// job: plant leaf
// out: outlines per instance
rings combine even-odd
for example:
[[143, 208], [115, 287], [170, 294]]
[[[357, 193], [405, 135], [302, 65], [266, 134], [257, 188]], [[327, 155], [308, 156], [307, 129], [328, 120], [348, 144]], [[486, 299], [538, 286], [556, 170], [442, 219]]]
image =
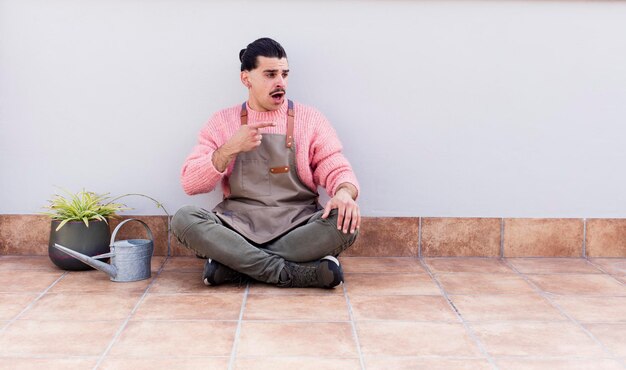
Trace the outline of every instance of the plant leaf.
[[62, 221], [56, 229], [55, 231], [59, 231], [66, 223], [70, 221], [69, 219], [66, 219]]

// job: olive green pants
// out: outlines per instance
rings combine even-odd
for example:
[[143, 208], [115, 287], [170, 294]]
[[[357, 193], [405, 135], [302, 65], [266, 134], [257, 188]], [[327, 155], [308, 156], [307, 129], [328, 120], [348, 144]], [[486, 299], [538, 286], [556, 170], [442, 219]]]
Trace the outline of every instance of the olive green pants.
[[264, 244], [257, 244], [253, 243], [223, 224], [221, 220], [212, 212], [196, 206], [183, 206], [174, 216], [172, 222], [172, 230], [180, 242], [192, 250], [198, 255], [213, 259], [256, 280], [273, 284], [278, 283], [280, 273], [283, 269], [285, 260], [302, 263], [318, 260], [325, 256], [330, 255], [336, 256], [353, 244], [359, 232], [345, 234], [337, 228], [337, 210], [332, 210], [328, 218], [322, 220], [323, 211], [317, 212], [304, 224], [294, 229], [274, 240]]

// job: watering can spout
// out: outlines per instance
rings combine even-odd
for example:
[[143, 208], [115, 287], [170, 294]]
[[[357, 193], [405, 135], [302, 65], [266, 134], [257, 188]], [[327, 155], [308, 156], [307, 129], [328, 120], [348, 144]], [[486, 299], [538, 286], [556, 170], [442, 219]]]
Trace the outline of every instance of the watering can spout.
[[105, 263], [96, 259], [99, 258], [112, 257], [114, 253], [109, 253], [92, 257], [88, 256], [65, 247], [55, 243], [54, 247], [95, 268], [108, 274], [114, 279], [117, 275], [117, 270], [115, 266]]

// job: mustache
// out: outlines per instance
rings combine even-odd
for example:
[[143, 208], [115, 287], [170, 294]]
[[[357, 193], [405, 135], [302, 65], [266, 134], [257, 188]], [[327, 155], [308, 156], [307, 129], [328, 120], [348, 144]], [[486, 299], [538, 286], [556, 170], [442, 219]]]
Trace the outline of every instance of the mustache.
[[275, 95], [279, 93], [286, 94], [286, 90], [282, 88], [281, 88], [271, 91], [269, 95], [271, 96]]

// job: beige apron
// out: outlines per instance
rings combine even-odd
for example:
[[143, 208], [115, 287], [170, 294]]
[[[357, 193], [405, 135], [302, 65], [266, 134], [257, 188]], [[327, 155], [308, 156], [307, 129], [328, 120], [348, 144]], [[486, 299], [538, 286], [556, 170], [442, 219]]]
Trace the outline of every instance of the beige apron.
[[[248, 239], [258, 244], [266, 243], [282, 235], [307, 221], [315, 213], [321, 209], [318, 200], [318, 195], [303, 184], [297, 175], [295, 155], [295, 144], [293, 139], [294, 121], [294, 113], [293, 102], [288, 100], [287, 135], [271, 134], [263, 134], [261, 145], [252, 151], [239, 153], [236, 158], [233, 170], [229, 180], [231, 194], [212, 210], [225, 223]], [[241, 113], [241, 125], [247, 125], [247, 116], [246, 103], [243, 103]]]

